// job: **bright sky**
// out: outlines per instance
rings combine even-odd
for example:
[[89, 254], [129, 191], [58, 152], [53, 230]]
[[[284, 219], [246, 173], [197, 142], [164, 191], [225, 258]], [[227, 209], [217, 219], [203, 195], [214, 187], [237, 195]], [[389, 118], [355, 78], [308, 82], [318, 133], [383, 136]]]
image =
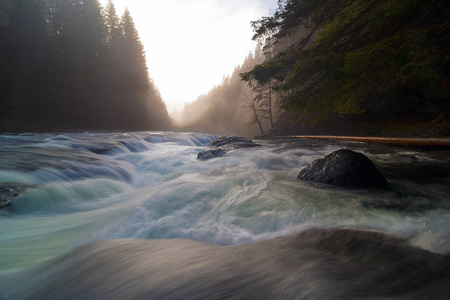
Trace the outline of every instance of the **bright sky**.
[[[253, 51], [256, 45], [251, 39], [253, 34], [250, 22], [270, 14], [277, 6], [277, 0], [112, 0], [120, 17], [125, 7], [130, 10], [146, 52], [148, 69], [151, 77], [161, 93], [163, 99], [166, 103], [170, 114], [176, 116], [177, 112], [182, 110], [185, 102], [193, 102], [200, 94], [205, 94], [215, 85], [221, 83], [223, 76], [232, 73], [234, 67], [242, 63], [249, 51]], [[106, 6], [107, 0], [101, 0], [102, 5]]]

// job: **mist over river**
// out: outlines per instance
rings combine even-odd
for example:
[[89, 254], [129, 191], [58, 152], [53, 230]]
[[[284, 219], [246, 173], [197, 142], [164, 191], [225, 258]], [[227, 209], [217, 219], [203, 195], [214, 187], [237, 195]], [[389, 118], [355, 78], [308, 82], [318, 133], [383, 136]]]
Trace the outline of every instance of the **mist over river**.
[[[449, 266], [450, 240], [450, 163], [448, 150], [423, 151], [411, 148], [354, 142], [314, 140], [259, 140], [260, 147], [235, 150], [222, 157], [200, 162], [196, 157], [217, 136], [197, 133], [151, 132], [84, 132], [70, 133], [0, 135], [0, 183], [26, 184], [27, 189], [15, 198], [11, 208], [0, 210], [0, 293], [7, 299], [46, 299], [151, 298], [155, 299], [226, 298], [344, 299], [349, 295], [354, 298], [376, 296], [385, 299], [410, 299], [415, 285], [419, 289], [414, 299], [450, 299], [448, 271], [438, 266]], [[370, 158], [389, 182], [390, 187], [384, 190], [348, 189], [297, 181], [298, 172], [311, 162], [341, 148], [347, 148], [363, 153]], [[383, 284], [387, 294], [382, 293], [373, 271], [364, 269], [367, 265], [388, 264], [389, 253], [394, 253], [411, 269], [399, 267], [382, 274], [410, 280], [393, 285], [389, 276]], [[276, 257], [287, 257], [295, 253], [294, 246], [311, 240], [308, 250], [296, 256], [297, 270], [289, 263], [279, 262]], [[356, 258], [360, 259], [340, 275], [341, 265]], [[382, 247], [400, 244], [414, 247], [399, 246], [399, 253]], [[324, 247], [336, 256], [317, 257], [316, 253], [324, 253]], [[381, 255], [374, 258], [378, 245]], [[350, 245], [352, 252], [341, 250]], [[415, 274], [416, 264], [422, 275]]]

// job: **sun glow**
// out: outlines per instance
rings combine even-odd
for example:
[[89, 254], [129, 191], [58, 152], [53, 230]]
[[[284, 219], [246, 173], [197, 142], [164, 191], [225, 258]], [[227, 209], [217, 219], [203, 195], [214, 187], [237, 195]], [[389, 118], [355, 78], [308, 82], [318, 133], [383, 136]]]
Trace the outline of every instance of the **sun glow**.
[[[170, 113], [176, 118], [177, 111], [183, 110], [184, 103], [194, 101], [199, 95], [207, 93], [213, 86], [220, 83], [224, 75], [230, 74], [236, 66], [242, 63], [246, 55], [255, 48], [256, 44], [251, 38], [253, 34], [250, 22], [268, 14], [270, 10], [276, 7], [276, 0], [195, 0], [191, 1], [181, 0], [148, 1], [136, 0], [112, 0], [120, 17], [125, 7], [129, 9], [134, 20], [146, 52], [148, 69], [151, 77], [161, 93]], [[106, 6], [107, 0], [101, 0], [101, 5]]]

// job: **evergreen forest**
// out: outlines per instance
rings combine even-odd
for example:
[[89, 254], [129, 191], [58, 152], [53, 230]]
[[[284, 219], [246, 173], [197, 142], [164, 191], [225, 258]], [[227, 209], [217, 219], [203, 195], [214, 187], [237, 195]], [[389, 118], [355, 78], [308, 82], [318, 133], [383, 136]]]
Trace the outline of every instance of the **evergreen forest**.
[[[242, 67], [238, 66], [231, 78], [184, 108], [187, 116], [192, 106], [207, 107], [207, 113], [192, 124], [199, 130], [221, 131], [219, 124], [226, 125], [227, 114], [236, 120], [227, 123], [251, 126], [246, 133], [258, 132], [275, 135], [294, 134], [340, 134], [414, 136], [450, 136], [449, 100], [450, 94], [450, 6], [447, 0], [341, 0], [279, 0], [277, 10], [271, 15], [252, 22], [255, 34], [253, 38], [259, 45], [253, 56], [256, 60], [246, 59]], [[218, 120], [213, 126], [208, 117]], [[237, 74], [246, 84], [238, 83]]]
[[[254, 38], [259, 44], [232, 73], [223, 77], [223, 82], [185, 107], [180, 118], [181, 130], [201, 131], [219, 134], [236, 134], [250, 137], [258, 135], [315, 134], [332, 134], [438, 136], [450, 136], [449, 98], [450, 94], [450, 4], [444, 0], [278, 0], [278, 8], [271, 15], [252, 22]], [[103, 7], [95, 0], [0, 0], [0, 132], [76, 130], [149, 130], [174, 128], [164, 103], [147, 70], [145, 53], [132, 17], [127, 9], [119, 18], [112, 2]]]
[[126, 10], [120, 18], [117, 13], [111, 0], [104, 9], [97, 0], [1, 0], [0, 8], [0, 132], [75, 130], [142, 130], [167, 128], [171, 126], [171, 120], [159, 93], [148, 74], [144, 50], [130, 12]]

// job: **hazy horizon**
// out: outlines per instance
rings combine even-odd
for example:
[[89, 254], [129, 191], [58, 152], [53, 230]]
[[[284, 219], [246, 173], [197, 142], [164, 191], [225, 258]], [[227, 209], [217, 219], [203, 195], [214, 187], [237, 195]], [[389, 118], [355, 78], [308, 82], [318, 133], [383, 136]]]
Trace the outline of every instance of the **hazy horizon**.
[[[194, 102], [200, 95], [208, 93], [214, 86], [221, 83], [223, 76], [229, 75], [237, 65], [241, 64], [249, 52], [254, 50], [257, 43], [251, 40], [253, 33], [250, 22], [267, 15], [277, 7], [277, 0], [258, 0], [238, 1], [200, 0], [190, 1], [176, 0], [156, 1], [112, 0], [120, 17], [126, 6], [130, 11], [146, 52], [147, 64], [150, 76], [159, 90], [170, 114], [176, 119], [186, 103]], [[106, 6], [107, 0], [101, 0], [102, 7]]]

